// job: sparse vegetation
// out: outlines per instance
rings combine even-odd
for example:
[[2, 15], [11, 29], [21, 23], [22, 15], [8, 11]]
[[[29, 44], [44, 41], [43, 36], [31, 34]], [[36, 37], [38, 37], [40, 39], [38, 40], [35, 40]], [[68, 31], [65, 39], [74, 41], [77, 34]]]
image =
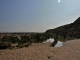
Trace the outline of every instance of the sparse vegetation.
[[[13, 34], [7, 35], [4, 34], [4, 37], [3, 35], [0, 41], [1, 45], [0, 43], [0, 46], [4, 45], [5, 42], [8, 43], [8, 42], [12, 44], [17, 44], [17, 46], [13, 47], [14, 46], [9, 46], [5, 48], [9, 48], [12, 49], [16, 47], [19, 48], [25, 47], [29, 47], [29, 45], [31, 45], [33, 43], [41, 43], [50, 38], [54, 36], [53, 35], [48, 33], [33, 33], [35, 34], [31, 33], [33, 34], [29, 33], [31, 34], [21, 34], [17, 35], [17, 36]], [[2, 46], [4, 47], [6, 46]], [[3, 48], [2, 47], [2, 49], [3, 49]]]
[[9, 42], [0, 42], [0, 49], [6, 49], [11, 47], [11, 43]]

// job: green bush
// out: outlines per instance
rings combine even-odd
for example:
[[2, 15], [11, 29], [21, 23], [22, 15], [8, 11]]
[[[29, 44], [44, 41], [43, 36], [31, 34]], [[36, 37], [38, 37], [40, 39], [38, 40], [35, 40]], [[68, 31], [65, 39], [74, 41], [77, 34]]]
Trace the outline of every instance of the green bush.
[[14, 43], [18, 42], [19, 38], [18, 40], [18, 37], [10, 36], [2, 36], [4, 37], [0, 40], [3, 42], [9, 42]]

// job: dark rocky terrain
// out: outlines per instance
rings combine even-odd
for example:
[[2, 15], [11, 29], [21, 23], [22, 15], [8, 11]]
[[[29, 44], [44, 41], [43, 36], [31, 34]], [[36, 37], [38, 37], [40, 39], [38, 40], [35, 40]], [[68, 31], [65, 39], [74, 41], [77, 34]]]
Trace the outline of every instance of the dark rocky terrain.
[[76, 38], [80, 38], [80, 17], [77, 19], [72, 23], [65, 25], [52, 29], [47, 30], [45, 33], [52, 33], [57, 35], [58, 36], [63, 36], [65, 38], [69, 37]]

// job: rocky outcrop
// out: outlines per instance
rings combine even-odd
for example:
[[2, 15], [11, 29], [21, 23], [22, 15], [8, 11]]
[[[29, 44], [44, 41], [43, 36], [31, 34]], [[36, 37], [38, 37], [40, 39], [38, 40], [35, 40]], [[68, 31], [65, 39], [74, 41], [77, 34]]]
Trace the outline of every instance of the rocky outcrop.
[[58, 27], [54, 29], [50, 29], [45, 32], [46, 33], [52, 33], [57, 35], [58, 36], [63, 36], [64, 38], [69, 37], [80, 38], [80, 17], [77, 19], [72, 23]]

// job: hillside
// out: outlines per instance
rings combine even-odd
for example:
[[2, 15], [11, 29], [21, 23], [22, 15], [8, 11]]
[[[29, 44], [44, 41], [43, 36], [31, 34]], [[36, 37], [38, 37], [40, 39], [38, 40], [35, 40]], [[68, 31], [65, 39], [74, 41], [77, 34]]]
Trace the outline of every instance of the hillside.
[[77, 19], [72, 23], [58, 27], [54, 29], [50, 29], [45, 32], [46, 33], [51, 33], [55, 34], [59, 36], [63, 36], [67, 37], [68, 36], [78, 38], [80, 38], [80, 17]]

